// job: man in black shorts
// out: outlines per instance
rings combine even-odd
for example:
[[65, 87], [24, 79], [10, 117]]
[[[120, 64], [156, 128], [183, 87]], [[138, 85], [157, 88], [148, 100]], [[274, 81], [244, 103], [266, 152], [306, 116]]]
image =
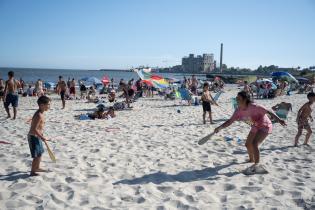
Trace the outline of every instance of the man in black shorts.
[[213, 98], [210, 93], [209, 89], [209, 85], [206, 81], [206, 83], [204, 83], [203, 92], [201, 99], [202, 100], [203, 112], [203, 123], [206, 124], [205, 115], [206, 117], [206, 112], [209, 112], [209, 116], [210, 122], [211, 124], [215, 124], [214, 123], [212, 119], [211, 108], [211, 103], [218, 105]]
[[65, 94], [67, 89], [67, 85], [65, 81], [62, 78], [62, 76], [59, 76], [59, 79], [56, 90], [57, 90], [57, 93], [59, 93], [61, 97], [62, 103], [62, 109], [66, 108], [65, 107]]

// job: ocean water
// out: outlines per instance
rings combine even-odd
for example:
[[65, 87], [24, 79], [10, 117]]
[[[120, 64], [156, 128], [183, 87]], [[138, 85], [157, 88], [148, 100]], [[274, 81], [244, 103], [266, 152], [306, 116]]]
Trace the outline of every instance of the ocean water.
[[[80, 70], [58, 69], [43, 69], [21, 68], [0, 68], [0, 78], [7, 80], [7, 72], [11, 70], [15, 72], [15, 78], [18, 79], [22, 78], [26, 83], [36, 82], [39, 78], [45, 82], [57, 82], [59, 75], [63, 76], [64, 80], [68, 80], [68, 78], [78, 80], [82, 78], [92, 76], [100, 79], [105, 75], [110, 78], [114, 78], [114, 82], [118, 83], [120, 79], [129, 80], [133, 78], [136, 80], [139, 78], [137, 73], [133, 72], [110, 70], [111, 71], [88, 70]], [[165, 77], [170, 78], [174, 78], [182, 80], [184, 76], [189, 77], [192, 75], [190, 74], [185, 74], [175, 73], [177, 74], [169, 73], [154, 73]], [[198, 78], [203, 79], [206, 77], [198, 74]]]

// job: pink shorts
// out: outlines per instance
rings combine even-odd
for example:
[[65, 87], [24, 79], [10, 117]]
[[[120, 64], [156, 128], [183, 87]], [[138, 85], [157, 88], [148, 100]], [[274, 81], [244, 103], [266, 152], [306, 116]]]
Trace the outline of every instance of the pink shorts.
[[252, 126], [250, 132], [255, 133], [259, 132], [257, 131], [262, 131], [262, 132], [270, 134], [271, 132], [272, 134], [272, 126], [270, 127], [261, 127], [261, 128], [254, 126]]

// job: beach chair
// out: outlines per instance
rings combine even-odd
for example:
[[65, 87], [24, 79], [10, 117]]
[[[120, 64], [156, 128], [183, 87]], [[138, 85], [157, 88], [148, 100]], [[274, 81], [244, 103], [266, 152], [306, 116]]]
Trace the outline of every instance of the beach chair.
[[289, 111], [290, 110], [280, 109], [275, 112], [275, 113], [279, 118], [283, 119], [287, 119], [287, 118]]
[[[288, 116], [289, 110], [284, 109], [280, 109], [276, 111], [275, 110], [275, 114], [281, 119], [286, 120]], [[275, 119], [271, 119], [271, 120], [273, 124], [276, 123]]]
[[179, 88], [181, 89], [178, 89], [179, 94], [180, 92], [181, 100], [188, 101], [189, 104], [191, 104], [192, 98], [191, 93], [189, 92], [190, 91], [184, 88]]
[[233, 109], [236, 110], [238, 108], [238, 104], [237, 103], [236, 98], [232, 98], [231, 100]]

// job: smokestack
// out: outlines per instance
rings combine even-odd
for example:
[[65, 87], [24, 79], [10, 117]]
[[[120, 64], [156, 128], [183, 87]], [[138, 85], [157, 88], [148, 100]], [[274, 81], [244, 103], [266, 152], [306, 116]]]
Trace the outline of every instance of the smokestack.
[[221, 43], [220, 57], [220, 71], [222, 74], [222, 66], [223, 52], [223, 43]]

